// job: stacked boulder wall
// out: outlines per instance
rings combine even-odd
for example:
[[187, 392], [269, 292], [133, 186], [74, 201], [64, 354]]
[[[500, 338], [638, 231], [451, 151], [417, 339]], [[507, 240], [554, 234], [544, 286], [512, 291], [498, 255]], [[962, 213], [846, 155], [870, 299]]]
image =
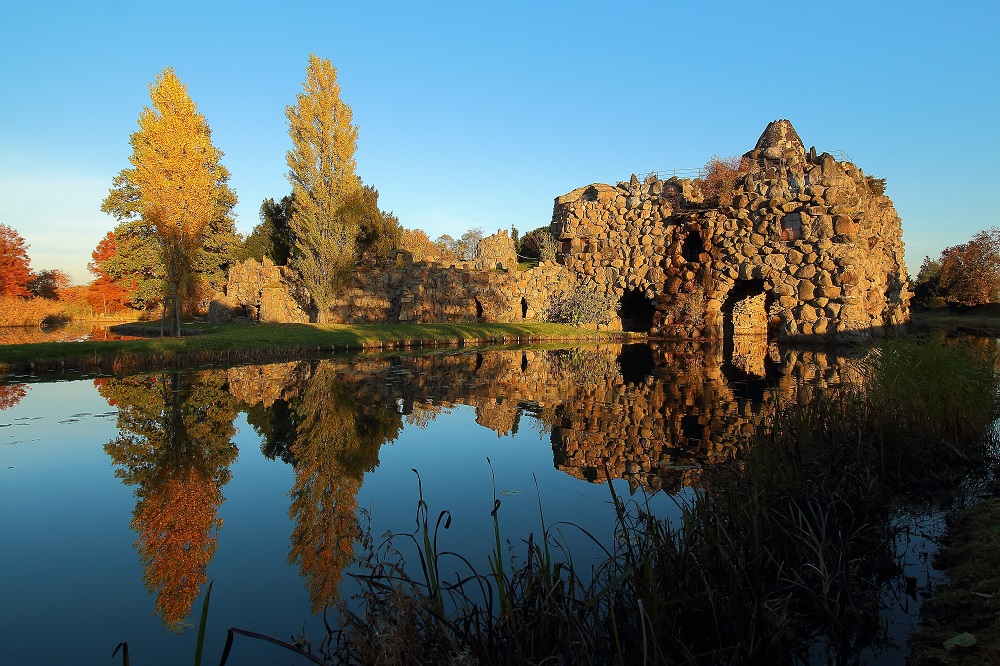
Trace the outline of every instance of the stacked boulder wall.
[[[634, 293], [645, 294], [655, 308], [649, 333], [663, 337], [721, 337], [734, 326], [767, 331], [779, 339], [802, 338], [843, 341], [881, 335], [885, 326], [905, 323], [909, 317], [908, 280], [904, 264], [901, 223], [890, 199], [873, 191], [870, 180], [853, 163], [806, 151], [788, 120], [771, 122], [754, 149], [745, 154], [729, 185], [712, 190], [710, 180], [638, 178], [612, 186], [594, 183], [556, 199], [551, 230], [559, 242], [559, 262], [619, 299]], [[750, 322], [749, 312], [755, 312], [766, 321]]]

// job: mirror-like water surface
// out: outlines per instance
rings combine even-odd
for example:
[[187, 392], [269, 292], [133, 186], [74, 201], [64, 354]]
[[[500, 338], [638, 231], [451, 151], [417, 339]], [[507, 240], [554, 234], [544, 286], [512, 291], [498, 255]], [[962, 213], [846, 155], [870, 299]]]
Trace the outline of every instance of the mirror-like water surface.
[[[515, 544], [539, 527], [539, 499], [548, 522], [567, 520], [610, 540], [614, 516], [605, 474], [623, 495], [664, 490], [651, 498], [660, 516], [677, 510], [669, 496], [697, 484], [704, 467], [732, 457], [752, 429], [781, 403], [840, 382], [853, 362], [821, 352], [768, 349], [726, 350], [690, 346], [678, 349], [612, 345], [566, 349], [509, 349], [388, 357], [360, 357], [47, 383], [0, 385], [0, 525], [4, 534], [0, 566], [4, 663], [105, 663], [118, 641], [127, 640], [136, 664], [183, 663], [191, 659], [203, 587], [214, 580], [206, 658], [217, 659], [228, 627], [235, 626], [287, 638], [304, 630], [315, 642], [323, 636], [322, 609], [352, 592], [348, 571], [359, 534], [358, 509], [370, 512], [372, 534], [413, 531], [417, 497], [417, 469], [432, 513], [448, 508], [454, 517], [447, 544], [484, 569], [493, 540], [493, 493], [501, 499], [500, 521], [505, 537]], [[285, 655], [257, 641], [236, 642], [235, 663], [272, 663]], [[597, 547], [569, 528], [564, 536], [578, 562], [598, 555]]]

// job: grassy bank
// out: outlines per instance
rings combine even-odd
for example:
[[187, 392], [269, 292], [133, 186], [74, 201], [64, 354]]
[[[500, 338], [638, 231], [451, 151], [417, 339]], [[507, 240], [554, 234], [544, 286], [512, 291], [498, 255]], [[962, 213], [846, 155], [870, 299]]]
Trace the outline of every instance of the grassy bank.
[[[749, 440], [742, 458], [706, 471], [705, 482], [672, 523], [649, 515], [645, 507], [614, 498], [619, 519], [604, 560], [592, 571], [588, 563], [575, 565], [545, 521], [516, 562], [511, 561], [499, 530], [489, 572], [464, 570], [462, 553], [448, 552], [446, 511], [436, 521], [421, 498], [418, 514], [422, 519], [402, 562], [392, 549], [373, 545], [359, 579], [365, 586], [360, 611], [341, 607], [341, 630], [334, 632], [333, 651], [338, 663], [391, 663], [768, 664], [827, 659], [831, 663], [848, 663], [879, 640], [882, 586], [901, 583], [901, 571], [893, 550], [892, 506], [900, 496], [923, 501], [956, 491], [966, 473], [995, 463], [998, 382], [992, 359], [965, 345], [900, 340], [875, 349], [861, 362], [857, 379], [837, 396], [818, 396], [782, 410]], [[459, 563], [459, 577], [446, 574]]]
[[149, 369], [292, 359], [350, 350], [389, 348], [410, 348], [443, 345], [474, 345], [496, 343], [612, 339], [616, 335], [566, 325], [541, 323], [495, 324], [425, 324], [395, 325], [235, 324], [196, 327], [197, 334], [176, 339], [170, 338], [91, 342], [23, 344], [0, 346], [0, 373], [57, 371], [78, 372], [119, 372]]
[[989, 304], [965, 309], [961, 311], [953, 311], [946, 307], [935, 308], [926, 310], [913, 309], [911, 315], [913, 326], [918, 330], [935, 331], [992, 337], [1000, 337], [1000, 304]]

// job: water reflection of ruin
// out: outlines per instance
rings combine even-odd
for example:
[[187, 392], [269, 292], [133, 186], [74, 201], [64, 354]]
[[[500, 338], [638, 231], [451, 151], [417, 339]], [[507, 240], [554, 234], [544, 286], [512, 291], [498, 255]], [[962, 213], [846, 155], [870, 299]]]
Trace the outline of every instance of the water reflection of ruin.
[[678, 346], [612, 345], [545, 350], [500, 349], [475, 353], [457, 351], [414, 356], [349, 358], [229, 369], [229, 388], [242, 403], [274, 411], [283, 403], [295, 404], [317, 372], [333, 378], [363, 405], [383, 405], [386, 412], [401, 413], [407, 423], [422, 426], [452, 406], [462, 404], [476, 408], [476, 422], [502, 436], [516, 431], [525, 414], [541, 422], [551, 439], [555, 468], [582, 479], [603, 482], [605, 466], [612, 477], [627, 479], [633, 488], [674, 489], [696, 482], [702, 468], [733, 456], [760, 422], [768, 418], [781, 400], [796, 400], [798, 392], [839, 383], [843, 359], [818, 350], [780, 349], [752, 336], [731, 349], [712, 343], [689, 342]]

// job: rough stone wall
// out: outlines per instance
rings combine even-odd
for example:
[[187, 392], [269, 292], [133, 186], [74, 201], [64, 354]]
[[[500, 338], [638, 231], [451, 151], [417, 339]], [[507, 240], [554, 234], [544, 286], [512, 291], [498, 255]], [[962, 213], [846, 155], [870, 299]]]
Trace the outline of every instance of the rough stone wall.
[[484, 270], [499, 270], [516, 269], [518, 264], [514, 242], [507, 230], [498, 230], [496, 234], [482, 238], [477, 245], [475, 267]]
[[332, 307], [332, 320], [350, 323], [398, 323], [471, 322], [479, 321], [494, 322], [537, 321], [542, 319], [552, 297], [575, 289], [579, 279], [561, 265], [545, 261], [529, 271], [479, 270], [466, 263], [443, 265], [432, 262], [412, 262], [407, 254], [401, 253], [396, 260], [385, 264], [358, 269]]
[[[510, 322], [543, 320], [552, 298], [562, 296], [578, 288], [581, 278], [560, 264], [545, 261], [530, 270], [518, 271], [513, 241], [504, 230], [481, 241], [477, 261], [444, 263], [429, 261], [414, 262], [409, 252], [399, 252], [387, 262], [365, 262], [358, 266], [323, 320], [336, 323]], [[291, 268], [275, 266], [266, 258], [263, 263], [247, 260], [231, 268], [226, 296], [216, 296], [210, 318], [214, 321], [224, 321], [235, 316], [246, 316], [254, 321], [310, 322], [309, 295]]]
[[[907, 322], [909, 296], [900, 221], [889, 197], [873, 195], [862, 171], [850, 162], [840, 162], [828, 154], [807, 153], [789, 121], [774, 121], [745, 158], [745, 171], [718, 204], [707, 203], [698, 181], [674, 178], [640, 183], [636, 177], [615, 186], [596, 184], [578, 189], [556, 200], [551, 228], [560, 243], [559, 261], [619, 301], [628, 292], [642, 295], [654, 310], [651, 335], [722, 338], [731, 322], [737, 300], [767, 295], [766, 325], [780, 339], [809, 336], [824, 340], [847, 340], [882, 334], [883, 326]], [[704, 302], [704, 308], [691, 308], [691, 301]]]
[[209, 322], [225, 322], [241, 316], [265, 323], [308, 323], [310, 319], [310, 295], [296, 272], [287, 266], [277, 266], [266, 256], [262, 262], [250, 259], [232, 266], [229, 271], [226, 295], [216, 295], [209, 307]]

